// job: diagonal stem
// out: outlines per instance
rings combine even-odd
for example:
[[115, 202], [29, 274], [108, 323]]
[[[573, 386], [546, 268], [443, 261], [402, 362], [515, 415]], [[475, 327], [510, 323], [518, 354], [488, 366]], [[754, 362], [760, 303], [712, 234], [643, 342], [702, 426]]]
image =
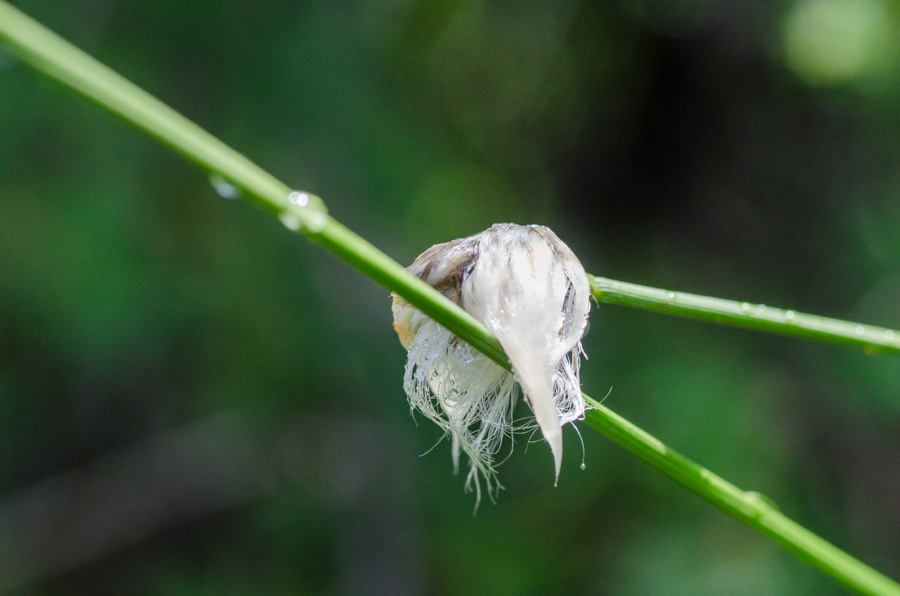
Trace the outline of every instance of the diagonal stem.
[[756, 492], [744, 491], [717, 475], [673, 450], [654, 437], [586, 395], [590, 408], [586, 415], [587, 424], [621, 446], [721, 510], [764, 535], [777, 541], [800, 558], [839, 580], [859, 593], [873, 596], [900, 595], [900, 585], [820, 537], [784, 515], [770, 499]]
[[[482, 324], [359, 236], [328, 216], [319, 198], [304, 192], [304, 201], [295, 201], [288, 186], [184, 117], [5, 2], [0, 0], [0, 40], [25, 63], [70, 87], [138, 127], [211, 172], [225, 177], [256, 203], [279, 216], [287, 228], [300, 231], [388, 289], [394, 291], [506, 369], [510, 365], [499, 343]], [[660, 441], [587, 396], [592, 408], [587, 415], [587, 424], [730, 515], [779, 542], [798, 555], [862, 594], [900, 596], [900, 585], [783, 516], [765, 497], [745, 492], [663, 445]], [[625, 299], [609, 300], [614, 294], [600, 290], [598, 300], [630, 304]], [[603, 287], [593, 278], [594, 294]], [[696, 317], [717, 320], [716, 315]]]

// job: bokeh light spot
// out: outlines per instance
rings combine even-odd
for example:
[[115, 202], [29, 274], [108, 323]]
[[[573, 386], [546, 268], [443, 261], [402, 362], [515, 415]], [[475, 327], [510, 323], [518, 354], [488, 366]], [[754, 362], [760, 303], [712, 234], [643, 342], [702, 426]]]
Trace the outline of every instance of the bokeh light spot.
[[786, 20], [783, 35], [785, 59], [789, 67], [808, 82], [814, 84], [841, 84], [872, 73], [885, 66], [891, 54], [887, 51], [890, 39], [890, 23], [884, 7], [879, 0], [802, 0], [793, 7]]

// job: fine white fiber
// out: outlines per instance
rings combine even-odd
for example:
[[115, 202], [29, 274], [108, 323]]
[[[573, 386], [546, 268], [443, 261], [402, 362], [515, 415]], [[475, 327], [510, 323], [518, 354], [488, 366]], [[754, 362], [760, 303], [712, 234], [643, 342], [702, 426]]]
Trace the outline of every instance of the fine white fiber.
[[[475, 491], [480, 502], [482, 479], [491, 498], [500, 487], [496, 477], [496, 458], [505, 437], [510, 439], [510, 450], [515, 433], [532, 431], [537, 423], [554, 457], [555, 478], [559, 477], [563, 452], [562, 425], [584, 418], [586, 403], [581, 395], [579, 373], [582, 337], [585, 331], [590, 307], [590, 289], [586, 273], [573, 252], [547, 227], [497, 224], [482, 233], [434, 246], [420, 255], [408, 269], [482, 322], [497, 338], [508, 355], [514, 372], [509, 373], [393, 293], [394, 327], [408, 353], [404, 384], [411, 408], [439, 425], [451, 438], [454, 469], [458, 471], [460, 452], [467, 454], [470, 463], [465, 488]], [[513, 414], [520, 390], [534, 415], [534, 420], [516, 421]]]

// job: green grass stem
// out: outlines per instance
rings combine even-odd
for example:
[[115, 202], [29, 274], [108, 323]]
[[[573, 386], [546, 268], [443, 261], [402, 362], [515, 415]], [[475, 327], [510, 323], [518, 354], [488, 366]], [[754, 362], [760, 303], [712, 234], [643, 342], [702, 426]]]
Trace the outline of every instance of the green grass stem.
[[593, 295], [599, 302], [633, 307], [683, 317], [791, 336], [801, 337], [863, 349], [868, 353], [881, 352], [900, 355], [900, 331], [830, 318], [756, 304], [710, 297], [649, 287], [589, 275]]
[[803, 560], [817, 567], [859, 593], [874, 596], [900, 595], [900, 585], [820, 537], [784, 515], [770, 499], [757, 492], [744, 491], [717, 475], [673, 450], [654, 437], [586, 395], [585, 396], [592, 409], [587, 412], [586, 419], [587, 424], [627, 450], [729, 515], [778, 542]]
[[[422, 281], [406, 272], [402, 266], [328, 215], [321, 200], [309, 193], [302, 201], [291, 201], [291, 189], [195, 124], [6, 3], [0, 0], [0, 38], [11, 52], [27, 64], [70, 87], [147, 132], [213, 174], [220, 175], [240, 189], [247, 198], [278, 215], [287, 228], [301, 232], [388, 289], [394, 291], [498, 363], [509, 369], [508, 361], [499, 343], [482, 324]], [[768, 500], [755, 493], [746, 493], [665, 446], [657, 439], [588, 397], [593, 408], [586, 417], [589, 425], [728, 514], [776, 540], [801, 557], [861, 593], [882, 596], [900, 596], [898, 584], [785, 517]], [[594, 292], [601, 301], [638, 304], [639, 299], [616, 299], [594, 278]], [[681, 314], [687, 314], [689, 302], [681, 302]], [[714, 314], [694, 317], [719, 321]], [[776, 330], [759, 324], [760, 329]]]

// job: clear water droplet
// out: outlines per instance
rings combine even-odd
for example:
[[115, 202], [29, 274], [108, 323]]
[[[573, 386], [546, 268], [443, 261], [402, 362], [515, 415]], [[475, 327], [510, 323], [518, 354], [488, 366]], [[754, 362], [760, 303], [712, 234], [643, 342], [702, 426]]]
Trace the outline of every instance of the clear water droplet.
[[284, 226], [288, 229], [295, 232], [300, 230], [301, 226], [300, 219], [296, 215], [289, 213], [282, 213], [279, 218]]
[[790, 310], [785, 313], [785, 317], [788, 319], [793, 319], [795, 315], [794, 311], [790, 311]]
[[767, 307], [766, 306], [765, 304], [760, 304], [757, 306], [757, 310], [761, 311], [765, 311]]
[[750, 306], [749, 303], [745, 302], [741, 304], [741, 309], [745, 311], [749, 310]]
[[865, 329], [864, 326], [860, 325], [858, 325], [855, 329], [856, 334], [858, 335], [862, 335], [865, 333]]
[[584, 470], [586, 469], [586, 466], [584, 462], [582, 462], [580, 466], [581, 469]]
[[886, 339], [890, 340], [894, 338], [895, 334], [893, 330], [886, 330], [884, 333], [885, 340]]
[[292, 212], [294, 217], [301, 222], [302, 229], [307, 233], [320, 233], [325, 227], [328, 220], [328, 216], [321, 199], [311, 194], [301, 191], [291, 191], [287, 198], [290, 205], [285, 211], [285, 213]]
[[668, 295], [667, 295], [670, 300], [674, 299], [676, 296], [677, 295], [673, 292], [669, 292]]
[[292, 191], [289, 195], [288, 199], [290, 203], [298, 206], [303, 207], [307, 206], [309, 202], [309, 196], [307, 193], [296, 191]]
[[219, 174], [211, 174], [209, 177], [209, 182], [217, 194], [222, 197], [228, 199], [238, 198], [240, 195], [239, 189]]

